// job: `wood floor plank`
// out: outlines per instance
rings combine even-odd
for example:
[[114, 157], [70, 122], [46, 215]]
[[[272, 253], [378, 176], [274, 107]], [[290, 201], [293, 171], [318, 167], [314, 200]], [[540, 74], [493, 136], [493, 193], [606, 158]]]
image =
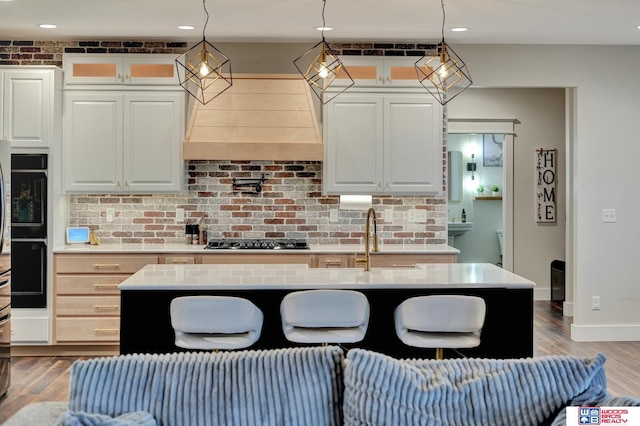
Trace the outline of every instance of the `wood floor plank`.
[[[570, 339], [571, 318], [563, 317], [558, 308], [548, 302], [534, 302], [534, 356], [553, 355], [570, 355], [589, 359], [599, 353], [603, 353], [607, 359], [605, 366], [609, 392], [614, 395], [640, 397], [640, 341], [628, 342], [575, 342]], [[33, 402], [46, 401], [64, 401], [68, 399], [70, 369], [73, 362], [79, 359], [86, 359], [90, 357], [16, 357], [12, 358], [11, 373], [11, 386], [9, 392], [0, 399], [0, 425], [21, 408]]]

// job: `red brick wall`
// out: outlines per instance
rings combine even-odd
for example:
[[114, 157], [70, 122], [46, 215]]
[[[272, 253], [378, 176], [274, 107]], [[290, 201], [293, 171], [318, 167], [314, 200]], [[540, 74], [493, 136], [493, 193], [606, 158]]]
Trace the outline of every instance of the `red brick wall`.
[[[181, 243], [185, 241], [184, 223], [176, 221], [176, 208], [184, 208], [186, 221], [190, 223], [203, 221], [211, 238], [229, 237], [238, 238], [306, 238], [312, 243], [359, 243], [364, 233], [364, 211], [339, 211], [339, 223], [329, 223], [329, 210], [338, 207], [338, 196], [322, 196], [322, 164], [318, 162], [279, 162], [257, 161], [238, 162], [222, 161], [190, 161], [188, 165], [188, 190], [185, 194], [151, 195], [73, 195], [69, 197], [70, 226], [90, 226], [104, 243]], [[447, 206], [445, 197], [406, 196], [402, 197], [379, 196], [373, 202], [378, 215], [378, 234], [382, 243], [447, 243]], [[232, 178], [260, 178], [264, 172], [266, 179], [262, 193], [252, 193], [250, 188], [233, 189]], [[427, 210], [427, 223], [408, 223], [408, 211], [414, 208]], [[106, 222], [106, 208], [115, 208], [115, 220], [111, 224]], [[390, 208], [393, 213], [393, 220], [383, 216]]]

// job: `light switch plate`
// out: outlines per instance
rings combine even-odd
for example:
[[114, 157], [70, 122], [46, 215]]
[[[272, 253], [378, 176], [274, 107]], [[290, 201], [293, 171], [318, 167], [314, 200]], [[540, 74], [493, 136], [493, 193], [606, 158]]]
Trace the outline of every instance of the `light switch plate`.
[[603, 209], [603, 220], [602, 218], [603, 223], [615, 223], [616, 221], [616, 210], [614, 209]]
[[389, 208], [385, 209], [384, 210], [384, 219], [383, 217], [384, 222], [391, 223], [393, 220], [393, 209]]
[[106, 222], [108, 222], [109, 223], [114, 221], [114, 217], [115, 213], [114, 208], [107, 208], [106, 211]]
[[329, 221], [332, 223], [335, 223], [339, 221], [338, 210], [339, 209], [330, 209]]
[[177, 208], [176, 211], [176, 222], [184, 222], [184, 209], [182, 208]]

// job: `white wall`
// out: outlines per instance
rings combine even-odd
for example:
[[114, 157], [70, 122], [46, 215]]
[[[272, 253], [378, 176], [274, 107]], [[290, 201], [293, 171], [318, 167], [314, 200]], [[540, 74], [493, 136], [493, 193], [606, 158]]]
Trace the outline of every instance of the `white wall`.
[[[640, 233], [640, 222], [634, 217], [639, 203], [631, 191], [638, 178], [635, 164], [640, 156], [640, 119], [640, 82], [637, 77], [637, 71], [640, 67], [640, 46], [527, 46], [505, 45], [495, 46], [465, 45], [455, 47], [456, 51], [465, 61], [471, 72], [475, 84], [482, 87], [575, 87], [575, 114], [573, 151], [574, 163], [570, 178], [573, 182], [572, 216], [566, 219], [571, 228], [573, 261], [572, 267], [574, 312], [572, 334], [573, 340], [640, 340], [640, 288], [636, 263], [636, 238]], [[617, 212], [617, 223], [602, 223], [602, 208], [615, 208]], [[591, 309], [592, 296], [601, 296], [601, 308], [598, 312]], [[524, 267], [526, 259], [519, 262]]]
[[[520, 122], [514, 126], [516, 134], [513, 144], [513, 193], [513, 272], [536, 282], [536, 299], [548, 300], [550, 296], [550, 262], [556, 259], [565, 260], [565, 194], [563, 186], [564, 179], [560, 178], [557, 195], [557, 223], [540, 225], [535, 220], [535, 184], [536, 180], [535, 159], [535, 148], [558, 149], [558, 158], [562, 159], [557, 168], [558, 176], [565, 175], [565, 121], [565, 89], [526, 88], [512, 89], [471, 89], [461, 94], [448, 104], [449, 119], [470, 118], [503, 118], [516, 119]], [[493, 203], [489, 201], [475, 201], [474, 206], [474, 213], [479, 203]], [[493, 178], [480, 174], [477, 179], [484, 180]], [[461, 243], [465, 242], [465, 234]], [[483, 172], [491, 169], [486, 167]]]

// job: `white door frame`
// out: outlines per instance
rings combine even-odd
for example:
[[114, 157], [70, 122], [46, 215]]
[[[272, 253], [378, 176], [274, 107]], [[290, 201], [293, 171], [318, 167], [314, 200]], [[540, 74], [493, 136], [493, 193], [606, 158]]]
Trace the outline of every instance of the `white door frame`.
[[505, 139], [503, 145], [503, 180], [502, 184], [503, 192], [503, 251], [502, 264], [503, 268], [509, 271], [513, 271], [513, 244], [514, 222], [513, 210], [514, 154], [514, 138], [517, 136], [515, 132], [515, 124], [521, 123], [515, 118], [482, 119], [456, 118], [448, 118], [447, 129], [447, 134], [505, 134]]

